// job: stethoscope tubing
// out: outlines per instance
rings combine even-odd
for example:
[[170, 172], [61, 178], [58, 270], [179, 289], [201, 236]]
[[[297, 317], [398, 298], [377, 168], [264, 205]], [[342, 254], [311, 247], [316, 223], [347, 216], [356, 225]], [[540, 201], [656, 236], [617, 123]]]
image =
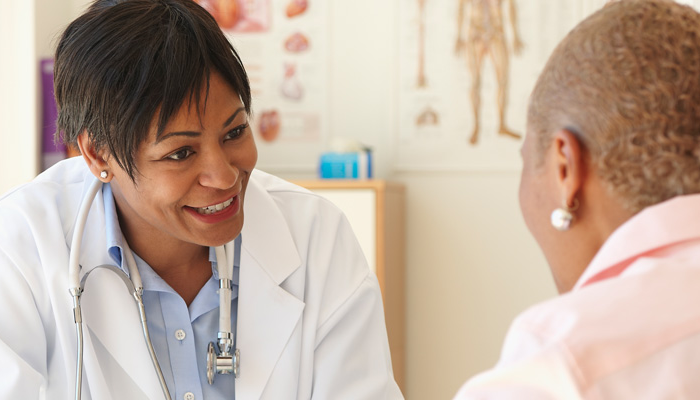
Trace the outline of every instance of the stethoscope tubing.
[[89, 188], [81, 203], [78, 214], [71, 243], [69, 259], [69, 276], [70, 286], [69, 291], [73, 298], [74, 321], [76, 325], [77, 343], [75, 399], [81, 400], [82, 394], [82, 374], [83, 366], [84, 338], [82, 325], [81, 298], [87, 279], [91, 272], [101, 268], [109, 269], [117, 274], [125, 284], [127, 288], [137, 303], [143, 332], [152, 362], [158, 376], [165, 399], [172, 400], [154, 350], [148, 329], [144, 305], [142, 299], [143, 288], [141, 279], [137, 269], [133, 254], [124, 240], [124, 252], [126, 257], [131, 279], [119, 268], [108, 265], [101, 265], [88, 272], [78, 281], [80, 268], [79, 263], [80, 249], [88, 214], [95, 197], [102, 187], [102, 182], [96, 178]]
[[102, 182], [97, 179], [95, 179], [89, 188], [81, 203], [78, 213], [71, 242], [71, 247], [69, 257], [69, 291], [73, 299], [73, 307], [74, 321], [76, 325], [77, 343], [76, 381], [75, 394], [76, 400], [81, 400], [82, 380], [83, 348], [83, 337], [81, 307], [80, 302], [82, 291], [79, 280], [79, 257], [82, 238], [88, 214], [96, 194], [102, 186]]
[[102, 182], [98, 179], [94, 179], [82, 201], [76, 218], [76, 222], [71, 242], [71, 247], [69, 259], [69, 279], [70, 289], [74, 290], [78, 290], [80, 286], [79, 271], [79, 260], [82, 237], [87, 220], [87, 216], [97, 193], [102, 188]]

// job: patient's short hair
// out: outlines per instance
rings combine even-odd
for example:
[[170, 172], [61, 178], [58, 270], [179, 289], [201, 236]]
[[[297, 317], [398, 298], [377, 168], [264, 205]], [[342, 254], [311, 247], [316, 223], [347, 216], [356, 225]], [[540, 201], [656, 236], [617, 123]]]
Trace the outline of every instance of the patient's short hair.
[[662, 0], [623, 0], [609, 4], [578, 25], [558, 46], [547, 63], [533, 91], [528, 112], [528, 128], [537, 135], [540, 157], [549, 146], [554, 132], [566, 127], [576, 134], [586, 149], [595, 173], [604, 181], [610, 191], [631, 211], [635, 212], [678, 195], [700, 192], [700, 14], [689, 7]]
[[200, 104], [200, 94], [204, 88], [208, 94], [210, 73], [217, 71], [240, 97], [247, 112], [250, 113], [251, 97], [247, 75], [238, 55], [210, 14], [191, 0], [97, 0], [79, 17], [68, 26], [59, 41], [55, 56], [55, 94], [59, 111], [57, 133], [67, 144], [75, 144], [80, 133], [86, 131], [98, 150], [106, 148], [133, 180], [137, 171], [134, 161], [134, 155], [155, 122], [160, 135], [169, 120], [183, 104]]

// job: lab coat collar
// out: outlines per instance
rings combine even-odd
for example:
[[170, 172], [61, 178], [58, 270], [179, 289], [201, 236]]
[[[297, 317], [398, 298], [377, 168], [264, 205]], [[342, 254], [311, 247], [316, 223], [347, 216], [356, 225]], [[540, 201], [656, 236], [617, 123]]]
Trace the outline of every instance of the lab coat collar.
[[700, 238], [700, 225], [689, 221], [700, 221], [700, 194], [689, 195], [678, 196], [666, 201], [646, 208], [618, 227], [605, 242], [577, 282], [574, 291], [588, 284], [619, 275], [638, 257], [648, 252], [676, 244], [688, 240]]
[[[278, 286], [302, 264], [295, 243], [284, 216], [268, 192], [256, 178], [263, 180], [273, 178], [266, 174], [258, 171], [254, 171], [246, 190], [244, 205], [244, 226], [242, 232], [243, 246], [251, 257], [255, 259], [260, 267], [264, 269]], [[241, 268], [245, 268], [245, 264], [241, 264]]]
[[240, 375], [236, 382], [236, 398], [260, 398], [267, 382], [288, 343], [291, 336], [299, 324], [305, 303], [283, 289], [280, 284], [300, 266], [301, 261], [287, 223], [278, 207], [267, 191], [255, 178], [269, 179], [265, 174], [255, 173], [248, 183], [244, 207], [245, 217], [241, 255], [237, 341], [241, 359]]

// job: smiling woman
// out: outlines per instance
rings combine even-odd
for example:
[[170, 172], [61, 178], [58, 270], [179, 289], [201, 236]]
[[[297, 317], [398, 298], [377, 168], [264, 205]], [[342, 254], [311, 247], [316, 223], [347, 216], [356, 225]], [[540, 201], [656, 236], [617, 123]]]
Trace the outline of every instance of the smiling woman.
[[[161, 129], [154, 123], [130, 159], [138, 173], [133, 179], [106, 149], [97, 150], [88, 133], [84, 132], [77, 137], [78, 145], [94, 175], [106, 170], [109, 174], [103, 181], [110, 182], [119, 215], [122, 232], [132, 248], [172, 287], [190, 304], [200, 289], [189, 284], [194, 277], [200, 276], [199, 281], [207, 281], [211, 268], [201, 268], [208, 260], [198, 263], [192, 261], [201, 251], [202, 247], [222, 245], [234, 239], [242, 231], [245, 190], [257, 159], [256, 147], [248, 123], [248, 114], [239, 96], [217, 71], [212, 71], [207, 87], [201, 87], [199, 96], [193, 96], [179, 108]], [[195, 98], [200, 98], [200, 104], [192, 104]]]
[[[0, 398], [70, 398], [75, 392], [89, 398], [170, 398], [244, 399], [315, 398], [394, 399], [403, 397], [393, 379], [380, 291], [344, 216], [332, 204], [294, 185], [256, 170], [257, 152], [249, 124], [251, 100], [247, 76], [240, 59], [209, 14], [190, 0], [98, 0], [66, 29], [56, 48], [55, 90], [59, 112], [58, 128], [65, 142], [79, 146], [82, 156], [61, 162], [27, 184], [0, 198], [0, 319], [15, 323], [0, 325], [0, 388]], [[69, 284], [67, 264], [76, 256], [80, 266], [81, 288]], [[142, 316], [121, 281], [135, 285], [133, 296], [144, 300]], [[86, 340], [74, 341], [74, 318], [80, 336], [84, 319]], [[69, 286], [75, 302], [84, 304], [70, 313]], [[86, 276], [92, 273], [89, 290], [83, 291]], [[219, 340], [216, 352], [211, 339]], [[216, 328], [229, 324], [229, 331]]]
[[[199, 96], [192, 97], [176, 111], [161, 130], [154, 123], [130, 159], [138, 173], [132, 178], [105, 148], [98, 150], [86, 131], [77, 136], [77, 143], [94, 175], [107, 170], [107, 177], [102, 179], [110, 184], [119, 215], [122, 233], [132, 249], [190, 305], [200, 288], [211, 277], [211, 268], [207, 268], [208, 257], [200, 258], [203, 247], [222, 245], [233, 240], [242, 231], [245, 190], [257, 159], [256, 147], [248, 123], [248, 114], [239, 96], [216, 70], [209, 76], [208, 87], [201, 87]], [[192, 104], [195, 98], [200, 98], [200, 104]]]

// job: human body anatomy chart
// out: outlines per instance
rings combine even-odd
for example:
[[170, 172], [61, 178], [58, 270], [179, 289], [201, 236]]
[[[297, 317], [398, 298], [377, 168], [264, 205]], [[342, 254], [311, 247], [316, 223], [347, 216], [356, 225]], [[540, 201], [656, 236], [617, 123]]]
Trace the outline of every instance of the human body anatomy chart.
[[455, 51], [459, 55], [463, 55], [466, 59], [471, 79], [470, 96], [473, 112], [473, 127], [469, 139], [471, 145], [477, 144], [480, 125], [481, 75], [484, 62], [487, 56], [491, 61], [497, 86], [496, 91], [498, 119], [498, 134], [509, 136], [513, 138], [521, 138], [520, 134], [514, 132], [506, 126], [505, 117], [505, 111], [507, 103], [509, 67], [509, 50], [505, 32], [504, 7], [508, 8], [507, 14], [510, 21], [512, 36], [512, 52], [516, 55], [520, 53], [523, 45], [517, 29], [517, 15], [515, 5], [515, 0], [459, 0]]
[[518, 152], [525, 129], [527, 99], [538, 75], [553, 48], [575, 24], [603, 5], [607, 0], [402, 0], [399, 12], [399, 70], [398, 117], [399, 124], [397, 169], [480, 170], [512, 170], [520, 167]]

